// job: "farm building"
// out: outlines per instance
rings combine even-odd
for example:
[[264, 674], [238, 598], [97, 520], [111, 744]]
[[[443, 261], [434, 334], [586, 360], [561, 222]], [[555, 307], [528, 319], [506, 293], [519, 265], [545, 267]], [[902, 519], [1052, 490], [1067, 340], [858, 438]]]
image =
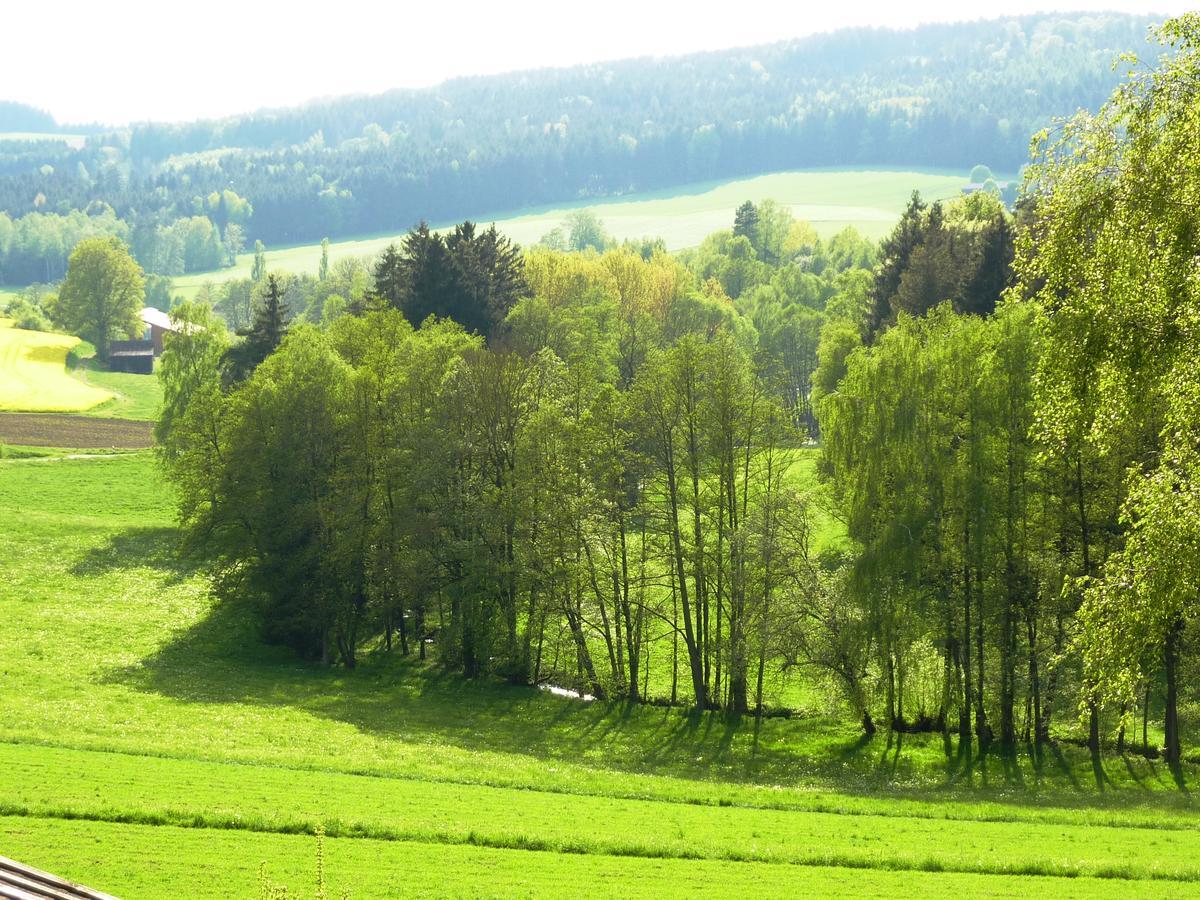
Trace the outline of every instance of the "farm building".
[[153, 348], [153, 355], [157, 358], [163, 351], [165, 334], [177, 330], [172, 324], [168, 314], [152, 307], [146, 307], [141, 310], [140, 316], [145, 326], [143, 340], [149, 340]]
[[176, 330], [167, 314], [153, 307], [146, 307], [141, 310], [140, 316], [144, 326], [142, 339], [111, 342], [108, 365], [111, 370], [139, 374], [151, 374], [153, 370], [153, 362], [163, 351], [165, 335]]

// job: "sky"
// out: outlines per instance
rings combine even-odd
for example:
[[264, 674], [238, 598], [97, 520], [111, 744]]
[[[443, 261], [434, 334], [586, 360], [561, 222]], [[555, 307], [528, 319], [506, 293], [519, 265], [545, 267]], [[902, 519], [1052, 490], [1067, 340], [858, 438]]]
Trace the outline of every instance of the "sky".
[[0, 19], [5, 34], [0, 99], [28, 103], [51, 112], [61, 123], [126, 124], [133, 121], [176, 121], [223, 116], [265, 107], [296, 105], [312, 98], [437, 84], [447, 78], [651, 55], [663, 56], [768, 42], [855, 26], [911, 27], [920, 24], [1045, 11], [1119, 10], [1128, 12], [1174, 14], [1195, 6], [1195, 0], [995, 0], [985, 7], [957, 0], [762, 2], [755, 0], [603, 0], [591, 3], [537, 0], [442, 0], [338, 0], [316, 4], [305, 0], [205, 0], [201, 3], [58, 0], [54, 2], [5, 3]]

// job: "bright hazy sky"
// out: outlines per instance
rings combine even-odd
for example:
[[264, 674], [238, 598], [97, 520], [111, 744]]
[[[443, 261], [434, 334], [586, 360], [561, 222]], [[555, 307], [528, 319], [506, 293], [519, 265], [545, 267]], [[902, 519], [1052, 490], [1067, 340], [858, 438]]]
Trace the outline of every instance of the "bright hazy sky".
[[95, 0], [66, 2], [18, 0], [0, 8], [5, 75], [0, 80], [0, 97], [41, 106], [63, 123], [180, 120], [226, 115], [268, 106], [293, 105], [315, 97], [430, 85], [452, 77], [650, 55], [668, 55], [766, 42], [853, 26], [909, 27], [915, 24], [1034, 12], [1103, 9], [1171, 14], [1196, 6], [1195, 0], [995, 0], [985, 6], [957, 0], [762, 2], [755, 0], [598, 0], [587, 2], [532, 0], [326, 0], [322, 2], [263, 0], [157, 0]]

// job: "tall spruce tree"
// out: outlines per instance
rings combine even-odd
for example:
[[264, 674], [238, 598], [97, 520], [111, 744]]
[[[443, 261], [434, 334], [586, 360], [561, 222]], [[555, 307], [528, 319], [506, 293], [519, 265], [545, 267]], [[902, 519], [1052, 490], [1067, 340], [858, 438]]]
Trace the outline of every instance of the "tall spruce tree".
[[758, 247], [758, 238], [759, 214], [757, 209], [751, 201], [746, 201], [736, 209], [732, 234], [736, 237], [746, 237], [752, 246]]
[[403, 308], [406, 292], [406, 270], [397, 244], [391, 243], [383, 250], [372, 271], [374, 282], [374, 296], [387, 306], [399, 310]]
[[872, 338], [895, 319], [891, 301], [899, 289], [902, 276], [908, 268], [912, 254], [923, 241], [925, 233], [924, 222], [925, 203], [921, 199], [919, 192], [914, 191], [904, 212], [892, 233], [881, 242], [880, 249], [881, 262], [876, 271], [868, 316], [868, 336]]
[[284, 296], [284, 290], [278, 275], [271, 274], [266, 277], [264, 286], [255, 309], [253, 322], [249, 328], [239, 333], [243, 340], [231, 347], [225, 352], [222, 368], [222, 382], [227, 386], [243, 382], [280, 345], [288, 329], [288, 312]]

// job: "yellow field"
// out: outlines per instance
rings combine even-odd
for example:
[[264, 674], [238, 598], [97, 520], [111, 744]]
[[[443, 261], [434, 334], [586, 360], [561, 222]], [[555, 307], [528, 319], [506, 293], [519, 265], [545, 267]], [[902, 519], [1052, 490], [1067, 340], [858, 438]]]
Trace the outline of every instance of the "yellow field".
[[69, 351], [81, 341], [77, 337], [9, 328], [9, 321], [0, 319], [0, 411], [78, 412], [89, 409], [112, 398], [112, 393], [84, 383], [72, 377], [66, 370], [66, 358]]

